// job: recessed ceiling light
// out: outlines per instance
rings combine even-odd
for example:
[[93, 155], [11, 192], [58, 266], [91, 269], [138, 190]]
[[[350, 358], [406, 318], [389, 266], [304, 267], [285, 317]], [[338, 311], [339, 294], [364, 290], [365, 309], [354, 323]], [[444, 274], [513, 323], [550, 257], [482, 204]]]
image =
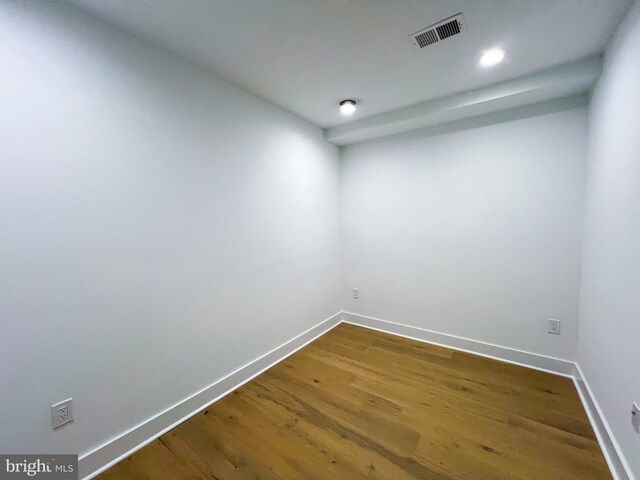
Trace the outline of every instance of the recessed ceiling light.
[[356, 103], [354, 100], [348, 99], [344, 99], [346, 100], [342, 100], [339, 104], [340, 106], [340, 110], [343, 115], [350, 115], [354, 113], [356, 109]]
[[480, 65], [484, 67], [488, 67], [493, 66], [501, 62], [505, 58], [506, 54], [506, 50], [499, 48], [492, 48], [492, 49], [485, 51], [482, 55], [479, 60]]

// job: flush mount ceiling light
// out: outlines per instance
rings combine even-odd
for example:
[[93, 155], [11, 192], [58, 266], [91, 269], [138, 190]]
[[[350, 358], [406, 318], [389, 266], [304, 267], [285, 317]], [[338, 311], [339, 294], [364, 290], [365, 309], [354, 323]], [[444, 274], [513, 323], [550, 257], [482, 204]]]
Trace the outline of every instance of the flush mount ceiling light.
[[493, 48], [484, 52], [481, 56], [479, 60], [479, 64], [484, 67], [488, 67], [493, 66], [501, 62], [505, 58], [506, 54], [506, 50], [501, 48]]
[[344, 99], [346, 100], [342, 100], [339, 104], [341, 113], [344, 115], [350, 115], [354, 113], [356, 109], [356, 101], [349, 99]]

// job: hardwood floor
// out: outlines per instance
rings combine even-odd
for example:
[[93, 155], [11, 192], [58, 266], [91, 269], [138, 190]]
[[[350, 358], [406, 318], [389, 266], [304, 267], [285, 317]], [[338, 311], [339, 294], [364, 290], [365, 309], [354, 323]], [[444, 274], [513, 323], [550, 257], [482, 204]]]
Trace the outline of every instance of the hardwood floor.
[[609, 471], [571, 380], [569, 379], [346, 324], [341, 325], [99, 476], [100, 480], [131, 479], [270, 479], [359, 479], [428, 480], [611, 479]]

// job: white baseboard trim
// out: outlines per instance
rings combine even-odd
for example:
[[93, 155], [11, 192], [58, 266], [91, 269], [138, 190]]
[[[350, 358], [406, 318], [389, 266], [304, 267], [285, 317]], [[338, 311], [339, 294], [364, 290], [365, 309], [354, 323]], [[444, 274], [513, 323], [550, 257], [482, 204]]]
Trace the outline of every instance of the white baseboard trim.
[[348, 312], [343, 312], [343, 321], [352, 324], [376, 330], [461, 351], [554, 374], [573, 378], [575, 371], [575, 363], [571, 361], [520, 350], [457, 336], [388, 321]]
[[591, 424], [602, 450], [614, 480], [635, 480], [635, 477], [619, 446], [607, 421], [578, 363], [576, 363], [576, 373], [574, 377], [574, 383]]
[[388, 321], [348, 312], [342, 312], [343, 322], [391, 334], [457, 350], [562, 376], [572, 378], [614, 480], [636, 480], [619, 446], [605, 417], [588, 384], [580, 367], [576, 362], [565, 360], [488, 343]]
[[207, 387], [122, 434], [99, 447], [81, 456], [79, 460], [79, 479], [88, 480], [96, 476], [189, 418], [297, 351], [309, 343], [341, 323], [342, 314], [339, 312], [276, 348], [238, 369]]
[[612, 474], [615, 480], [636, 480], [578, 364], [570, 361], [457, 336], [343, 311], [336, 314], [189, 397], [93, 450], [81, 456], [79, 460], [79, 478], [86, 480], [93, 478], [186, 420], [254, 378], [343, 322], [399, 336], [477, 355], [570, 378], [573, 380], [581, 400]]

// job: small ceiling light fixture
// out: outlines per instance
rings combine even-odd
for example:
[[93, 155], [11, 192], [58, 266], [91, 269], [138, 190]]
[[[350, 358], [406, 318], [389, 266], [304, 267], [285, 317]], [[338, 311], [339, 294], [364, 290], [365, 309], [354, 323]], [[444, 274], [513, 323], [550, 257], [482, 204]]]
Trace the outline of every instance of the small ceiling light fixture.
[[493, 66], [501, 62], [505, 58], [506, 54], [506, 50], [501, 48], [493, 48], [484, 52], [481, 56], [479, 60], [479, 64], [484, 67], [488, 67]]
[[356, 109], [356, 101], [349, 99], [344, 99], [346, 100], [342, 100], [339, 104], [341, 113], [344, 115], [350, 115], [354, 113]]

